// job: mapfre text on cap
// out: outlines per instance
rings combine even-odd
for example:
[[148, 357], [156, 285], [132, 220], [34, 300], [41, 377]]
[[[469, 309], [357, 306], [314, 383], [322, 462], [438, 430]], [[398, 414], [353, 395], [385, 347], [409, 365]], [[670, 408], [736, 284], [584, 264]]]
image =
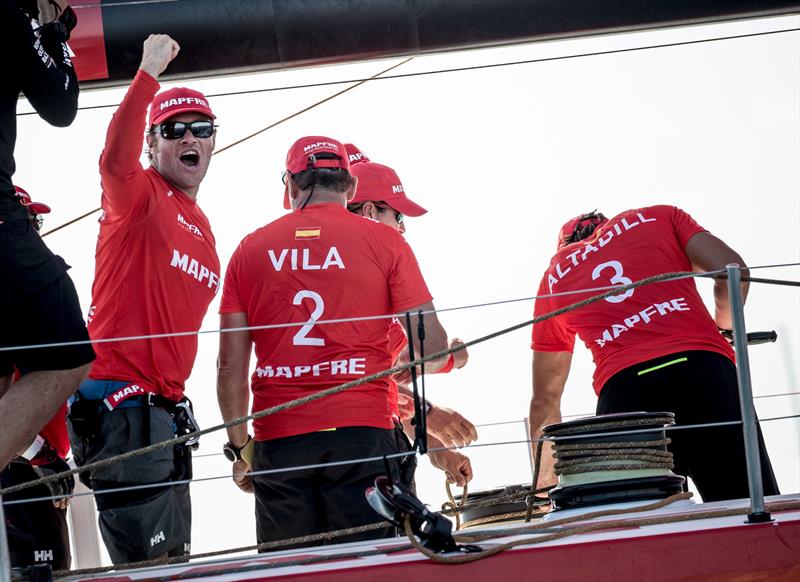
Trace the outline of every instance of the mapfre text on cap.
[[339, 148], [336, 144], [328, 142], [315, 142], [315, 143], [304, 146], [304, 153], [313, 150], [320, 148], [329, 148], [338, 151]]
[[204, 107], [209, 107], [206, 101], [202, 99], [193, 97], [181, 97], [171, 99], [160, 104], [160, 110], [162, 110], [175, 106], [186, 104], [196, 104], [200, 105]]

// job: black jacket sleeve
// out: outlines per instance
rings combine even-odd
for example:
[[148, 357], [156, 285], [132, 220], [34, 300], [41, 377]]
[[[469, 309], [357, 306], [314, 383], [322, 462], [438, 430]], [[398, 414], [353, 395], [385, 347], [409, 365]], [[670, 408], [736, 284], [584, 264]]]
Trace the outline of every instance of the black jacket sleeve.
[[79, 89], [76, 75], [71, 62], [63, 33], [53, 26], [46, 26], [41, 29], [41, 36], [36, 38], [24, 14], [17, 9], [13, 15], [15, 20], [12, 34], [16, 37], [14, 58], [20, 76], [18, 82], [21, 90], [41, 117], [53, 126], [64, 127], [70, 125], [76, 116], [77, 110]]

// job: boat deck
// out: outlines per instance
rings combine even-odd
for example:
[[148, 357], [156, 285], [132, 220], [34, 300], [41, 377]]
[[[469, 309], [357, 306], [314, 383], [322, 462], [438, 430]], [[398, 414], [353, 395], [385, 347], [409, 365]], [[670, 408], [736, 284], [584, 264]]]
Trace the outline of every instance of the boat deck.
[[[552, 517], [538, 523], [547, 523], [547, 531], [521, 535], [524, 523], [505, 523], [466, 530], [470, 534], [495, 531], [499, 537], [479, 544], [484, 548], [527, 537], [532, 543], [515, 547], [492, 557], [461, 565], [438, 564], [411, 548], [405, 538], [333, 545], [150, 568], [63, 578], [72, 581], [216, 580], [223, 581], [261, 580], [272, 579], [314, 581], [385, 581], [402, 578], [431, 580], [435, 576], [457, 576], [460, 582], [496, 580], [651, 580], [800, 580], [800, 494], [767, 497], [768, 505], [780, 504], [785, 508], [772, 513], [773, 522], [747, 525], [745, 515], [709, 516], [733, 509], [747, 509], [748, 500], [707, 503], [679, 501], [657, 510], [581, 520], [568, 526], [553, 523]], [[607, 523], [609, 528], [598, 531], [578, 533], [560, 539], [535, 543], [537, 538], [566, 528]], [[576, 509], [553, 517], [571, 517]]]

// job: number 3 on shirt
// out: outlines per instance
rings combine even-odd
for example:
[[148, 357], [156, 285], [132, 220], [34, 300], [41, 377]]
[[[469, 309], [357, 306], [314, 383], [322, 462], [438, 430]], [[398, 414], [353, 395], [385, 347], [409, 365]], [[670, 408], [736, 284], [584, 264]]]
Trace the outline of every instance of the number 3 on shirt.
[[[605, 269], [612, 269], [614, 273], [609, 280], [612, 284], [628, 285], [634, 282], [630, 278], [623, 276], [623, 267], [619, 261], [614, 260], [605, 262], [596, 266], [592, 273], [592, 279], [597, 280]], [[635, 289], [628, 289], [623, 293], [605, 298], [606, 301], [613, 303], [620, 303], [633, 295]]]
[[325, 346], [325, 340], [321, 338], [313, 338], [307, 337], [309, 333], [317, 321], [322, 315], [324, 310], [324, 302], [322, 298], [318, 293], [308, 290], [301, 290], [294, 296], [293, 305], [300, 305], [304, 299], [308, 298], [314, 301], [315, 307], [308, 320], [293, 337], [293, 345], [313, 346]]

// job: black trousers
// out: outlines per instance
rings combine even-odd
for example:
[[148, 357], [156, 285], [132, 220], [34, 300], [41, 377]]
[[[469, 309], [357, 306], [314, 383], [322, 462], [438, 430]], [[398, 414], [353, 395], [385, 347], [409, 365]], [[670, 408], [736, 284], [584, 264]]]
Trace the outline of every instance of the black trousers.
[[[76, 341], [85, 341], [89, 339], [76, 290], [66, 271], [70, 268], [61, 257], [54, 255], [31, 225], [26, 210], [12, 194], [0, 192], [0, 310], [2, 317], [0, 324], [0, 347], [6, 347]], [[0, 352], [0, 377], [10, 374], [15, 366], [30, 372], [44, 370], [62, 370], [75, 368], [93, 361], [95, 357], [92, 347], [88, 344], [7, 351]]]
[[[24, 567], [39, 564], [49, 563], [54, 570], [69, 569], [71, 561], [68, 530], [66, 518], [66, 510], [56, 508], [50, 500], [4, 506], [11, 563], [12, 567]], [[0, 485], [4, 488], [28, 482], [40, 478], [27, 461], [12, 461], [0, 473]], [[4, 497], [2, 501], [51, 496], [48, 486], [39, 485]]]
[[[315, 534], [379, 522], [385, 520], [372, 509], [366, 501], [365, 490], [374, 484], [375, 478], [386, 473], [386, 465], [382, 459], [374, 461], [298, 470], [254, 477], [256, 508], [257, 540], [261, 543]], [[347, 427], [329, 431], [322, 431], [256, 442], [253, 466], [253, 471], [258, 471], [382, 456], [397, 453], [398, 447], [394, 430], [368, 427]], [[356, 534], [335, 538], [329, 543], [339, 543], [396, 536], [395, 527], [387, 527]], [[399, 478], [397, 461], [390, 458], [388, 462], [393, 479]], [[296, 544], [283, 548], [321, 545], [323, 541]]]
[[[729, 359], [717, 353], [705, 351], [686, 351], [650, 360], [628, 368], [616, 374], [603, 386], [597, 405], [597, 414], [643, 411], [650, 412], [674, 412], [677, 426], [741, 420], [741, 415], [735, 366]], [[691, 477], [704, 501], [746, 498], [749, 494], [742, 425], [667, 431], [672, 442], [669, 448], [674, 455], [675, 473]], [[777, 495], [779, 491], [760, 428], [758, 426], [758, 438], [764, 495]], [[655, 370], [647, 371], [668, 362], [676, 362]]]

